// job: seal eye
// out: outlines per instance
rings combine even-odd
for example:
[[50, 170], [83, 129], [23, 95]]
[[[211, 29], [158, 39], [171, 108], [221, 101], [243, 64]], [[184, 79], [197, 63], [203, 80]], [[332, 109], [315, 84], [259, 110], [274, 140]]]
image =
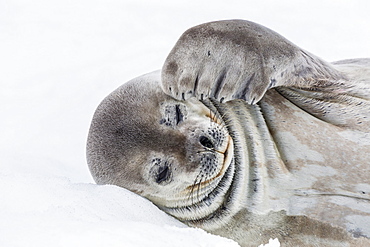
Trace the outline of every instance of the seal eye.
[[181, 111], [180, 106], [181, 105], [175, 105], [176, 119], [176, 125], [177, 125], [181, 122], [183, 121], [184, 116]]
[[185, 120], [187, 114], [185, 105], [181, 104], [172, 105], [171, 103], [171, 105], [167, 105], [165, 108], [164, 114], [164, 118], [162, 118], [159, 122], [160, 124], [164, 124], [167, 126], [175, 127], [176, 126]]
[[201, 136], [199, 140], [199, 141], [204, 147], [211, 148], [211, 149], [214, 148], [214, 145], [209, 138], [205, 137], [206, 136]]
[[157, 176], [156, 181], [158, 183], [160, 183], [168, 179], [169, 175], [169, 167], [167, 166], [162, 166], [164, 167], [159, 167]]

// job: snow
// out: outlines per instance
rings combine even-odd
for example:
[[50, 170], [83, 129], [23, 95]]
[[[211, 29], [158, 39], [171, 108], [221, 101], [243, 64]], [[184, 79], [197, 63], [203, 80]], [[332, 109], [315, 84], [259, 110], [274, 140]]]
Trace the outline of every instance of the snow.
[[[85, 159], [85, 143], [90, 122], [95, 108], [105, 96], [123, 83], [134, 77], [160, 68], [166, 56], [182, 32], [192, 26], [208, 21], [236, 18], [251, 20], [272, 28], [303, 48], [329, 61], [357, 57], [370, 57], [369, 36], [370, 2], [365, 0], [340, 0], [333, 2], [328, 0], [292, 1], [285, 0], [277, 1], [214, 0], [210, 1], [188, 0], [173, 1], [101, 0], [68, 0], [64, 1], [46, 0], [0, 0], [0, 185], [0, 246], [162, 246], [238, 246], [233, 241], [209, 234], [199, 229], [189, 228], [165, 214], [148, 201], [125, 190], [114, 186], [96, 186], [89, 173]], [[279, 246], [278, 240], [271, 240], [269, 246]]]

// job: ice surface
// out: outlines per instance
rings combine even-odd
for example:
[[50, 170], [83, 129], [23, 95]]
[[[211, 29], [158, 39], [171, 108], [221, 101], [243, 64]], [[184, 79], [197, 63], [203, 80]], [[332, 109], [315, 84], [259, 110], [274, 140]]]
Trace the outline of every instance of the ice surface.
[[[211, 1], [185, 0], [178, 1], [90, 0], [59, 1], [49, 0], [0, 0], [0, 189], [0, 246], [162, 246], [238, 246], [234, 242], [207, 233], [199, 229], [188, 228], [165, 214], [148, 201], [125, 190], [112, 186], [96, 186], [90, 176], [85, 159], [85, 143], [90, 122], [95, 108], [105, 96], [123, 83], [134, 77], [160, 68], [166, 56], [182, 32], [189, 27], [208, 21], [235, 18], [251, 20], [272, 28], [303, 48], [329, 61], [355, 57], [370, 57], [369, 36], [370, 4], [367, 0], [341, 1], [316, 0], [306, 1], [227, 1], [215, 0]], [[269, 246], [279, 246], [275, 239]]]

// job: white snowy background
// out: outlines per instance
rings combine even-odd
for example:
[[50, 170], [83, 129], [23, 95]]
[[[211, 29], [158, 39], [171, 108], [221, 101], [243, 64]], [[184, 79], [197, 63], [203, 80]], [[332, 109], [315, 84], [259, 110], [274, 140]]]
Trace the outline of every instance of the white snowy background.
[[[87, 167], [85, 157], [85, 144], [90, 122], [95, 109], [101, 100], [114, 89], [132, 78], [161, 68], [163, 61], [178, 38], [186, 29], [204, 22], [223, 19], [247, 19], [264, 25], [278, 32], [301, 47], [329, 61], [359, 57], [370, 57], [370, 2], [366, 0], [335, 0], [278, 1], [216, 0], [209, 1], [191, 0], [172, 1], [168, 0], [60, 0], [0, 0], [0, 246], [49, 246], [162, 246], [238, 246], [235, 242], [212, 235], [198, 229], [188, 228], [160, 211], [148, 201], [125, 190], [114, 186], [98, 186], [94, 184]], [[276, 241], [269, 246], [279, 246]]]

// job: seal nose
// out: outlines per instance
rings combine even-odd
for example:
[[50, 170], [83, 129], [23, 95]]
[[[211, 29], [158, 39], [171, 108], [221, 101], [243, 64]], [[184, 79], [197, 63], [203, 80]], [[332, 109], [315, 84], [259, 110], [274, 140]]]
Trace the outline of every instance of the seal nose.
[[207, 148], [212, 148], [210, 149], [214, 148], [214, 145], [210, 139], [205, 136], [200, 136], [199, 140], [200, 144]]

